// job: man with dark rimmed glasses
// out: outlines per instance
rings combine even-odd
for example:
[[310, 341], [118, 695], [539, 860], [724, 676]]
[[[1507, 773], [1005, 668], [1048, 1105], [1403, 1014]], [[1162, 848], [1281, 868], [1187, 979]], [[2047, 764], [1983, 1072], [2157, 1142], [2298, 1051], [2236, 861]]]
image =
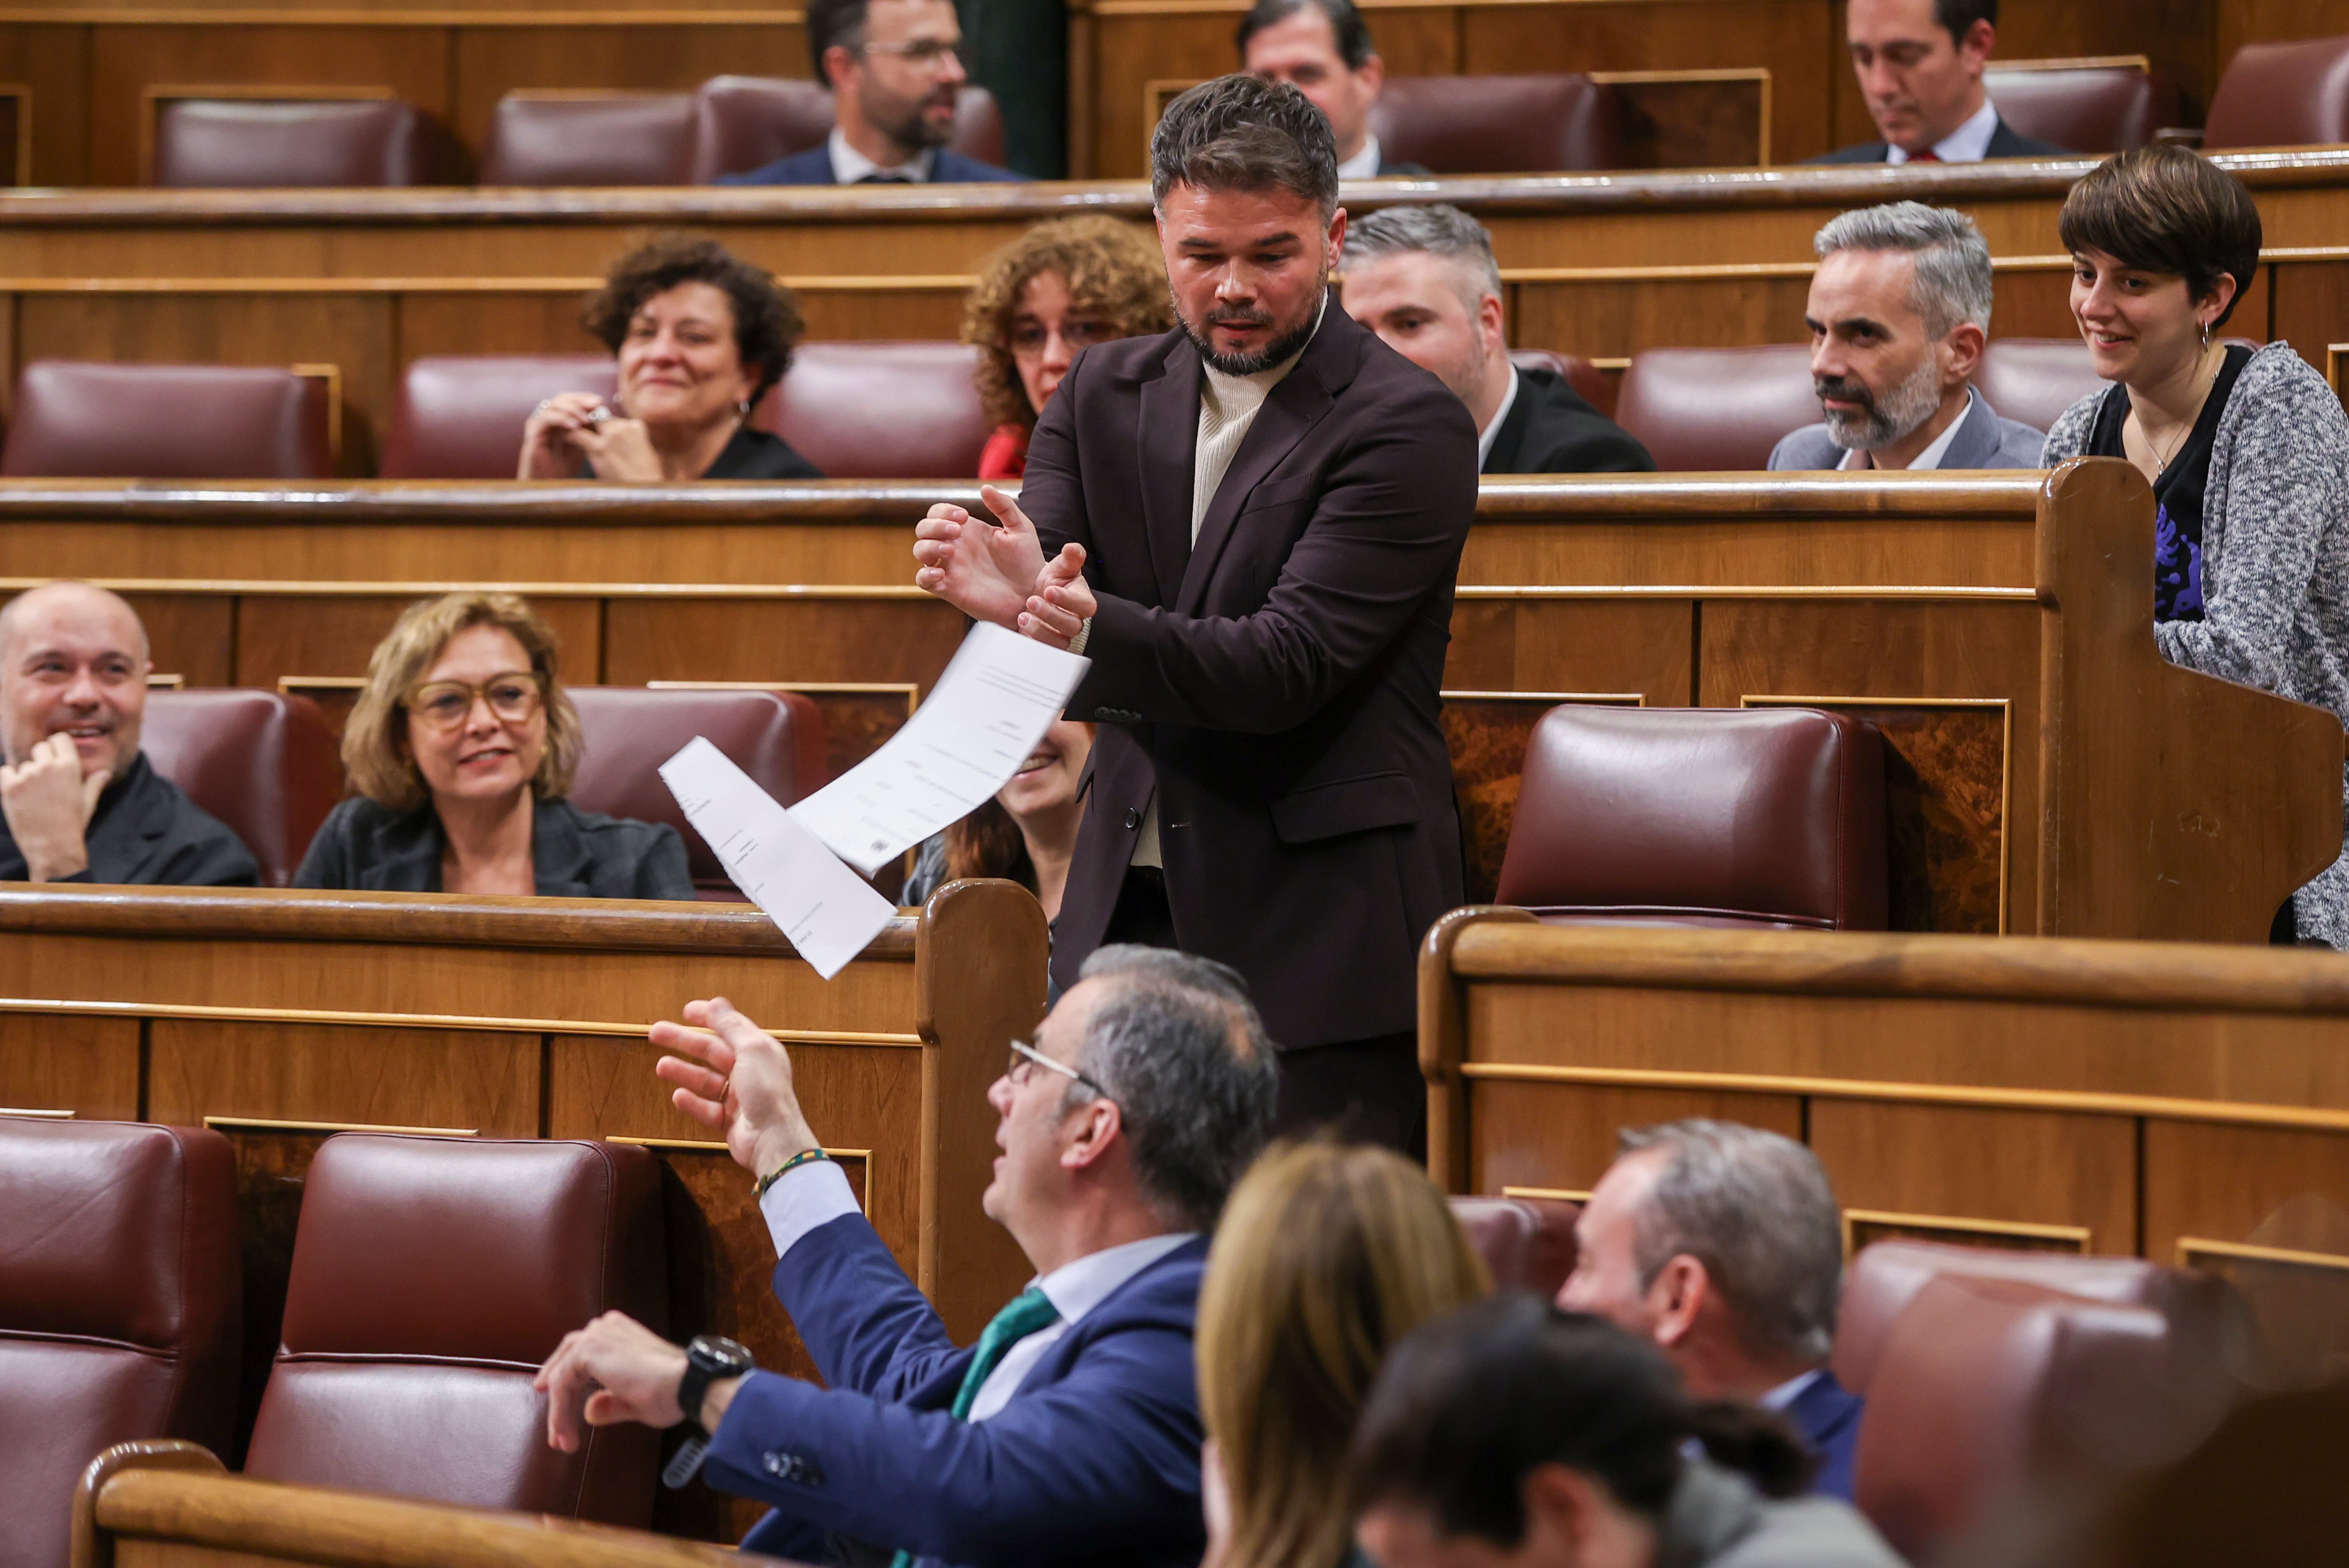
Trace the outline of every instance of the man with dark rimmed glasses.
[[777, 1555], [866, 1563], [1195, 1564], [1204, 1547], [1192, 1333], [1207, 1238], [1230, 1187], [1265, 1142], [1278, 1085], [1273, 1047], [1237, 975], [1219, 964], [1166, 950], [1112, 945], [1096, 952], [1030, 1041], [1011, 1041], [1007, 1070], [989, 1088], [1000, 1150], [981, 1206], [1021, 1247], [1038, 1275], [970, 1346], [960, 1348], [885, 1248], [798, 1107], [785, 1048], [722, 999], [695, 1002], [651, 1032], [678, 1108], [724, 1135], [734, 1159], [758, 1178], [761, 1207], [779, 1252], [774, 1285], [828, 1387], [755, 1369], [740, 1346], [705, 1337], [682, 1349], [616, 1313], [568, 1336], [538, 1376], [549, 1397], [549, 1441], [569, 1451], [587, 1424], [694, 1422], [708, 1438], [670, 1470], [676, 1484], [697, 1460], [710, 1485], [776, 1505], [742, 1545]]

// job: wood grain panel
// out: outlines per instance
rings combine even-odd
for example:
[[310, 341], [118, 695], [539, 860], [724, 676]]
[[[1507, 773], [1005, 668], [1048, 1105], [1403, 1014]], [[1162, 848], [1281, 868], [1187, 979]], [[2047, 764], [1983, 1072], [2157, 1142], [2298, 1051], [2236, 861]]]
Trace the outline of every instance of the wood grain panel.
[[538, 1038], [533, 1035], [484, 1031], [326, 1026], [159, 1018], [151, 1023], [148, 1118], [189, 1125], [211, 1116], [284, 1121], [464, 1129], [490, 1137], [534, 1137], [540, 1133]]
[[1515, 280], [1516, 344], [1595, 357], [1624, 356], [1650, 347], [1761, 345], [1803, 340], [1807, 273], [1799, 275], [1751, 277], [1546, 279], [1527, 276]]
[[[2349, 252], [2335, 255], [2281, 262], [2265, 270], [2272, 289], [2271, 336], [2288, 342], [2321, 374], [2331, 374], [2329, 346], [2349, 340]], [[2240, 309], [2226, 329], [2236, 335]]]
[[2137, 1252], [2136, 1125], [2131, 1119], [1961, 1108], [1907, 1106], [1821, 1099], [1810, 1107], [1808, 1142], [1826, 1166], [1844, 1208], [1894, 1212], [1964, 1224], [1982, 1223], [1987, 1235], [1999, 1222], [2085, 1227], [2091, 1233], [2087, 1252]]
[[1589, 1191], [1615, 1158], [1619, 1130], [1696, 1117], [1739, 1121], [1800, 1139], [1803, 1110], [1798, 1098], [1778, 1095], [1650, 1090], [1529, 1083], [1478, 1083], [1468, 1095], [1474, 1135], [1470, 1146], [1471, 1192], [1497, 1193], [1506, 1186]]
[[0, 1014], [0, 1109], [23, 1111], [67, 1111], [83, 1120], [128, 1120], [139, 1118], [140, 1085], [140, 1024], [134, 1019]]
[[1444, 680], [1447, 690], [1638, 693], [1651, 706], [1684, 706], [1691, 700], [1692, 607], [1686, 600], [1538, 600], [1464, 596], [1456, 600]]
[[242, 1466], [279, 1343], [290, 1282], [290, 1270], [308, 1168], [329, 1133], [292, 1129], [225, 1129], [233, 1152], [240, 1250], [243, 1330], [234, 1434], [225, 1461]]
[[0, 24], [0, 80], [25, 84], [33, 89], [29, 100], [20, 107], [16, 135], [30, 138], [33, 183], [38, 187], [87, 184], [90, 31], [72, 25]]
[[[578, 290], [409, 291], [398, 295], [398, 360], [402, 366], [423, 356], [460, 354], [591, 354], [603, 352], [603, 346], [588, 335], [580, 320], [586, 295]], [[582, 275], [604, 270], [600, 266], [587, 267], [583, 257]]]
[[155, 673], [181, 675], [185, 687], [235, 685], [233, 671], [235, 600], [227, 594], [134, 593], [127, 595], [147, 633]]
[[[1147, 174], [1147, 142], [1153, 125], [1149, 83], [1166, 80], [1199, 81], [1237, 69], [1236, 28], [1246, 7], [1236, 5], [1227, 10], [1163, 14], [1095, 15], [1092, 23], [1097, 50], [1092, 74], [1096, 96], [1090, 108], [1092, 130], [1091, 168], [1071, 170], [1079, 178], [1136, 179]], [[1418, 74], [1417, 67], [1391, 57], [1387, 68], [1398, 74]]]
[[[281, 678], [291, 676], [364, 676], [373, 651], [413, 598], [384, 596], [320, 596], [248, 594], [238, 599], [237, 685], [274, 689]], [[600, 603], [593, 597], [543, 595], [531, 600], [532, 606], [555, 633], [564, 678], [579, 685], [597, 684], [602, 659]]]
[[[1451, 760], [1467, 865], [1466, 902], [1473, 904], [1494, 903], [1519, 798], [1524, 762], [1534, 728], [1557, 704], [1558, 694], [1526, 696], [1445, 692], [1440, 716]], [[1636, 698], [1621, 697], [1608, 706], [1638, 706]], [[1585, 700], [1600, 700], [1593, 694], [1584, 694]]]
[[477, 155], [484, 146], [498, 99], [514, 90], [534, 88], [688, 91], [719, 74], [804, 77], [810, 71], [803, 28], [789, 25], [659, 26], [598, 26], [591, 11], [577, 15], [564, 27], [471, 26], [452, 28], [453, 83], [450, 113], [454, 130]]
[[926, 693], [962, 640], [966, 623], [954, 608], [936, 600], [719, 601], [615, 599], [607, 608], [605, 681], [613, 685], [638, 685], [652, 681], [911, 681]]

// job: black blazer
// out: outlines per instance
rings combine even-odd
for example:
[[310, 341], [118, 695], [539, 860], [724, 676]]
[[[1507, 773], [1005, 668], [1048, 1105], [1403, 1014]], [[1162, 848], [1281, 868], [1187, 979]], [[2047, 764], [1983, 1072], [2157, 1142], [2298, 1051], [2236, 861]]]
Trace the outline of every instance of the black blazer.
[[[254, 886], [259, 881], [258, 864], [247, 846], [232, 830], [199, 808], [176, 784], [154, 771], [142, 752], [101, 793], [84, 834], [88, 868], [62, 881], [78, 883], [175, 886]], [[0, 816], [0, 881], [24, 881], [29, 869], [4, 818]]]
[[1205, 516], [1195, 549], [1190, 540], [1193, 462], [1204, 368], [1183, 331], [1100, 345], [1080, 356], [1038, 424], [1021, 496], [1050, 553], [1079, 541], [1100, 605], [1085, 651], [1093, 666], [1067, 706], [1070, 717], [1100, 721], [1086, 810], [1054, 937], [1053, 976], [1065, 987], [1102, 937], [1155, 782], [1167, 898], [1180, 946], [1231, 965], [1247, 977], [1275, 1040], [1293, 1048], [1408, 1031], [1415, 1020], [1414, 947], [1430, 923], [1464, 898], [1460, 830], [1438, 700], [1458, 563], [1475, 512], [1476, 440], [1464, 404], [1331, 303], [1299, 363], [1268, 397]]
[[[825, 476], [779, 436], [744, 425], [738, 428], [724, 449], [698, 478], [707, 480], [758, 480], [821, 479]], [[593, 482], [597, 478], [592, 464], [583, 461], [577, 478]]]
[[[682, 841], [673, 827], [581, 811], [564, 799], [540, 799], [533, 810], [533, 859], [538, 896], [693, 901], [696, 896]], [[398, 815], [365, 798], [351, 798], [336, 806], [313, 840], [295, 880], [298, 888], [440, 892], [445, 839], [430, 801]]]
[[1655, 471], [1652, 457], [1639, 441], [1586, 401], [1552, 370], [1519, 368], [1517, 396], [1502, 422], [1481, 471], [1495, 475]]
[[[2023, 136], [2013, 129], [2002, 118], [1998, 122], [1985, 153], [1985, 159], [2040, 158], [2041, 159], [2078, 157], [2075, 151]], [[1889, 144], [1880, 141], [1842, 148], [1809, 162], [1826, 164], [1867, 164], [1885, 162]]]

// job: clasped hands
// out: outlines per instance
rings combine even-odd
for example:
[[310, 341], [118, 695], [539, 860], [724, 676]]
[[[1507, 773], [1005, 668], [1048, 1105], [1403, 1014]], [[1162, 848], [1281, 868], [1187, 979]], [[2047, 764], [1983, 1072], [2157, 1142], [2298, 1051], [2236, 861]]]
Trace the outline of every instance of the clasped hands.
[[[732, 1159], [755, 1176], [773, 1171], [796, 1154], [820, 1146], [796, 1099], [789, 1057], [781, 1044], [721, 997], [688, 1003], [685, 1024], [659, 1021], [649, 1031], [651, 1043], [667, 1052], [655, 1065], [656, 1075], [673, 1085], [671, 1102], [690, 1118], [722, 1135]], [[687, 1364], [684, 1349], [618, 1312], [608, 1312], [565, 1336], [534, 1378], [534, 1387], [548, 1395], [548, 1440], [558, 1451], [575, 1451], [583, 1428], [631, 1421], [663, 1429], [690, 1416], [713, 1431], [736, 1389], [734, 1380], [714, 1381], [699, 1412], [680, 1411], [676, 1398]]]
[[979, 494], [1000, 523], [991, 524], [950, 503], [935, 504], [916, 527], [916, 586], [947, 600], [976, 619], [989, 622], [1065, 650], [1097, 610], [1097, 600], [1081, 573], [1087, 557], [1082, 547], [1071, 542], [1047, 562], [1036, 528], [1014, 498], [994, 486], [984, 485]]
[[58, 881], [88, 868], [87, 830], [98, 799], [113, 775], [103, 769], [86, 775], [72, 736], [61, 731], [50, 734], [29, 749], [20, 763], [0, 767], [0, 813], [26, 863], [27, 879], [36, 882]]
[[643, 421], [616, 414], [594, 394], [566, 391], [547, 398], [535, 408], [526, 423], [520, 478], [528, 479], [567, 479], [574, 477], [580, 461], [586, 461], [600, 480], [617, 482], [657, 482], [663, 477], [660, 460]]

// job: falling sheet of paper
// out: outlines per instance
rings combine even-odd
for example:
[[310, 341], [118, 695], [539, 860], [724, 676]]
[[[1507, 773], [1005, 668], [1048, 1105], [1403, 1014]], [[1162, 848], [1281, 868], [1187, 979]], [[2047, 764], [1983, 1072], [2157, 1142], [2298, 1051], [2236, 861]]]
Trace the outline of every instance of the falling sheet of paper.
[[894, 907], [789, 814], [786, 810], [706, 738], [697, 737], [657, 769], [694, 828], [710, 846], [738, 888], [774, 921], [803, 956], [827, 981], [860, 953], [894, 916]]
[[867, 874], [968, 814], [1000, 789], [1030, 756], [1085, 673], [1091, 661], [984, 622], [975, 626], [914, 717], [873, 756], [792, 809], [791, 814], [843, 858]]

